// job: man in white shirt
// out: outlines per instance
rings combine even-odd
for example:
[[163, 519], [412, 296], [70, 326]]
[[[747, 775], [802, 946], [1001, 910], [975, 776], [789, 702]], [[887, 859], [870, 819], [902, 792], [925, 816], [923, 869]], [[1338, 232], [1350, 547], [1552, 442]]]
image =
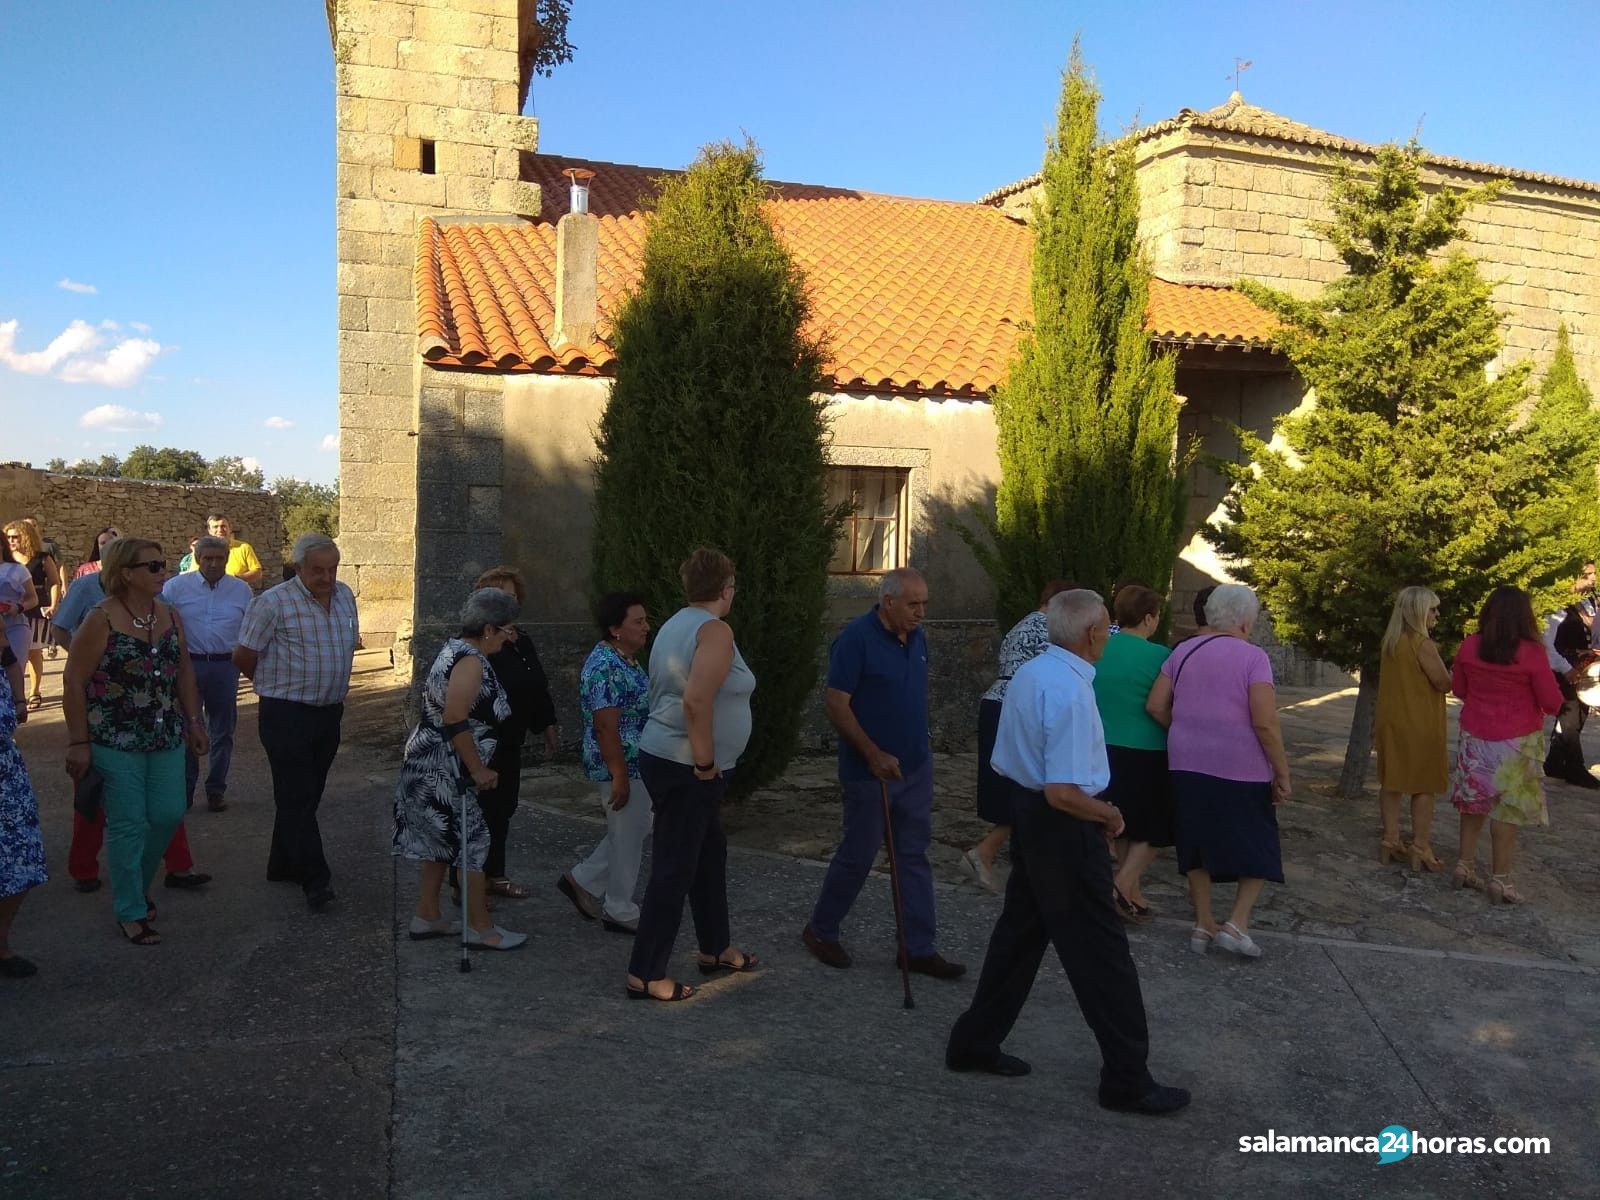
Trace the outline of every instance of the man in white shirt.
[[[230, 551], [228, 540], [217, 535], [198, 538], [195, 548], [196, 571], [174, 575], [163, 587], [162, 596], [179, 613], [210, 737], [210, 751], [205, 791], [210, 812], [226, 810], [226, 792], [237, 721], [238, 668], [231, 662], [242, 622], [253, 597], [249, 583], [226, 572]], [[187, 791], [191, 805], [199, 775], [199, 762], [192, 753], [186, 755]]]
[[335, 899], [316, 815], [340, 740], [342, 716], [360, 631], [352, 589], [337, 580], [340, 552], [327, 535], [306, 533], [296, 540], [292, 553], [297, 576], [260, 594], [247, 612], [233, 661], [253, 682], [258, 698], [258, 730], [272, 773], [276, 814], [267, 870], [267, 880], [299, 882], [313, 911], [322, 911]]
[[1113, 882], [1106, 838], [1120, 835], [1124, 824], [1117, 808], [1094, 797], [1111, 781], [1103, 730], [1092, 687], [1094, 668], [1109, 638], [1110, 618], [1099, 595], [1079, 588], [1053, 596], [1046, 609], [1051, 646], [1016, 672], [1005, 695], [991, 766], [1013, 784], [1013, 872], [973, 1001], [953, 1027], [947, 1044], [946, 1065], [953, 1070], [1020, 1076], [1031, 1071], [1027, 1063], [999, 1050], [1024, 1005], [1047, 944], [1053, 943], [1103, 1057], [1098, 1099], [1104, 1108], [1146, 1115], [1162, 1115], [1180, 1110], [1191, 1098], [1186, 1090], [1158, 1085], [1147, 1070], [1148, 1032], [1136, 968], [1112, 900]]

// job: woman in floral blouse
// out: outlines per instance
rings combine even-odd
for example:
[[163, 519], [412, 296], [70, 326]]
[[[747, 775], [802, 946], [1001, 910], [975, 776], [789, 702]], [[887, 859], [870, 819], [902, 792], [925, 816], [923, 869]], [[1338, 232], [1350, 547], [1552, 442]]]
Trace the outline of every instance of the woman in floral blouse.
[[601, 918], [607, 931], [635, 934], [640, 910], [633, 899], [644, 842], [652, 827], [652, 801], [639, 775], [637, 743], [649, 713], [649, 679], [637, 660], [651, 630], [643, 596], [618, 591], [602, 597], [595, 611], [602, 640], [593, 648], [582, 669], [579, 688], [583, 722], [582, 760], [586, 775], [596, 786], [608, 832], [586, 859], [561, 877], [557, 885], [586, 919]]
[[159, 542], [119, 537], [103, 550], [101, 575], [108, 598], [89, 612], [72, 639], [64, 680], [64, 709], [70, 739], [65, 764], [68, 774], [81, 784], [91, 767], [102, 778], [108, 864], [119, 931], [136, 946], [156, 945], [161, 937], [152, 926], [156, 908], [148, 899], [149, 885], [186, 808], [185, 745], [200, 759], [210, 749], [186, 642], [175, 611], [159, 598], [167, 567]]
[[1049, 581], [1042, 590], [1039, 608], [1016, 623], [1003, 639], [1000, 650], [998, 677], [980, 700], [978, 774], [976, 802], [978, 815], [992, 825], [989, 833], [962, 857], [962, 864], [987, 889], [997, 893], [1001, 886], [992, 871], [1000, 850], [1010, 836], [1010, 782], [996, 774], [990, 766], [1004, 695], [1015, 671], [1044, 651], [1050, 645], [1045, 613], [1049, 600], [1060, 592], [1074, 589], [1076, 584], [1060, 579]]

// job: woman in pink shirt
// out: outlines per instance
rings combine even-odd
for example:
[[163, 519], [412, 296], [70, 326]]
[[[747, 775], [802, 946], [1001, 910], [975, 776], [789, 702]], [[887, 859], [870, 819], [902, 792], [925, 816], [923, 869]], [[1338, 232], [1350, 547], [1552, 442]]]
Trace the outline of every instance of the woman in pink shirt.
[[1462, 702], [1455, 778], [1450, 799], [1460, 814], [1460, 855], [1452, 875], [1452, 886], [1480, 888], [1475, 866], [1477, 845], [1486, 817], [1491, 823], [1491, 877], [1487, 890], [1490, 901], [1517, 904], [1525, 900], [1511, 884], [1510, 873], [1518, 826], [1549, 824], [1542, 779], [1544, 753], [1544, 715], [1558, 712], [1564, 702], [1542, 645], [1529, 596], [1516, 588], [1500, 587], [1491, 594], [1479, 616], [1479, 632], [1466, 638], [1452, 670], [1452, 691]]

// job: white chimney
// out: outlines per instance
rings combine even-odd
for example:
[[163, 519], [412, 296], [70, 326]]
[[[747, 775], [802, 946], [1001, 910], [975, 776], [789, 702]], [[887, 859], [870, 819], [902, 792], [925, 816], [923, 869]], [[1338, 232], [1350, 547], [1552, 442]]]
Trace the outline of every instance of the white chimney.
[[558, 221], [556, 229], [556, 292], [555, 299], [556, 349], [586, 348], [594, 339], [598, 315], [598, 221], [588, 213], [588, 184], [595, 172], [580, 168], [570, 168], [563, 173], [571, 180], [570, 211]]

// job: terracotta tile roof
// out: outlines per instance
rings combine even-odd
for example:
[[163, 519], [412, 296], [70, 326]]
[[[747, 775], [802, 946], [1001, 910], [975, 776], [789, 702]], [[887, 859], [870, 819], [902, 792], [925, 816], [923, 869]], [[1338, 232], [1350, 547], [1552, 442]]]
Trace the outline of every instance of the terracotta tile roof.
[[[988, 206], [885, 196], [807, 185], [775, 184], [768, 214], [812, 286], [813, 324], [829, 346], [828, 371], [835, 389], [963, 396], [984, 396], [1002, 380], [1022, 323], [1030, 319], [1031, 230]], [[601, 376], [615, 372], [616, 355], [608, 339], [611, 320], [639, 276], [647, 218], [640, 205], [667, 171], [535, 154], [528, 176], [544, 188], [544, 211], [538, 223], [423, 221], [419, 230], [415, 278], [420, 352], [432, 365]], [[585, 346], [554, 347], [555, 222], [569, 210], [569, 190], [560, 172], [575, 165], [593, 170], [589, 210], [599, 221], [598, 290], [601, 313], [595, 341]], [[1190, 288], [1158, 281], [1151, 294], [1151, 329], [1160, 337], [1218, 345], [1256, 344], [1264, 313], [1227, 288]]]
[[1232, 346], [1256, 348], [1265, 346], [1279, 327], [1277, 320], [1239, 291], [1229, 287], [1176, 283], [1152, 277], [1146, 313], [1146, 330], [1159, 342], [1187, 345]]
[[[1223, 104], [1203, 112], [1185, 108], [1172, 118], [1138, 129], [1131, 135], [1140, 141], [1188, 128], [1247, 134], [1267, 140], [1285, 141], [1360, 155], [1375, 155], [1380, 147], [1323, 131], [1244, 101], [1237, 91]], [[1424, 152], [1425, 161], [1440, 168], [1506, 178], [1573, 190], [1600, 193], [1600, 183]], [[978, 202], [991, 205], [1040, 183], [1041, 175], [1036, 173], [986, 193]]]

